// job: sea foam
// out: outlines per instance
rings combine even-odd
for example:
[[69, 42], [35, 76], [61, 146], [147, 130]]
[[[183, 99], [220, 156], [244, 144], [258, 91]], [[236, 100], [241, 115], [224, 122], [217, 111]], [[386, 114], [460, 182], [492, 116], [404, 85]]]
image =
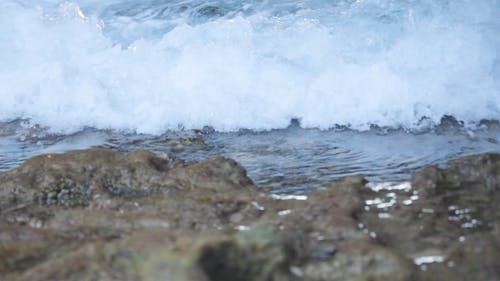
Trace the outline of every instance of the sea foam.
[[87, 126], [131, 130], [149, 133], [160, 133], [167, 129], [198, 128], [209, 125], [222, 132], [242, 128], [261, 130], [286, 127], [292, 118], [300, 119], [302, 126], [326, 129], [336, 125], [345, 125], [362, 130], [372, 125], [412, 128], [422, 125], [422, 118], [435, 125], [443, 115], [450, 115], [471, 125], [482, 119], [500, 119], [500, 19], [500, 4], [497, 0], [474, 1], [387, 1], [377, 0], [355, 1], [277, 1], [273, 4], [266, 1], [106, 1], [65, 1], [3, 0], [0, 4], [0, 120], [26, 118], [57, 131], [70, 132]]

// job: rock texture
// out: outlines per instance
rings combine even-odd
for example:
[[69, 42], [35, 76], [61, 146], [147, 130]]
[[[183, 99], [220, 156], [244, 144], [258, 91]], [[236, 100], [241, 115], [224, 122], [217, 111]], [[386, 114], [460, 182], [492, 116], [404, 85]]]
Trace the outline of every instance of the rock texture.
[[[424, 168], [412, 178], [410, 191], [385, 190], [370, 196], [380, 198], [393, 197], [394, 203], [389, 207], [377, 208], [372, 206], [369, 212], [364, 212], [359, 216], [366, 226], [377, 233], [377, 241], [413, 259], [418, 263], [430, 257], [443, 261], [421, 266], [428, 272], [424, 280], [428, 280], [500, 280], [500, 258], [500, 154], [485, 154], [484, 155], [470, 156], [451, 161], [446, 168], [431, 166]], [[380, 214], [391, 214], [386, 217], [381, 222]], [[364, 200], [370, 200], [368, 193], [363, 193]]]
[[18, 168], [0, 175], [0, 276], [5, 280], [85, 280], [256, 281], [306, 280], [310, 281], [357, 280], [500, 280], [500, 196], [500, 154], [489, 154], [467, 157], [451, 162], [447, 168], [425, 167], [410, 182], [391, 185], [376, 185], [365, 181], [361, 176], [349, 177], [332, 183], [324, 190], [311, 191], [307, 199], [300, 197], [281, 198], [261, 192], [246, 175], [245, 170], [234, 160], [218, 157], [199, 163], [189, 163], [144, 151], [123, 154], [109, 149], [94, 148], [86, 150], [38, 156], [28, 160]]

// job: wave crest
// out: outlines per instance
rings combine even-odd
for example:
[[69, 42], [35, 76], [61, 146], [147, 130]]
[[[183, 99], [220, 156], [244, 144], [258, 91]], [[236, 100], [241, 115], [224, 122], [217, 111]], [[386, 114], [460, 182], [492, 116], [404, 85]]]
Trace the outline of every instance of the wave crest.
[[82, 6], [77, 3], [47, 1], [43, 4], [5, 0], [0, 6], [5, 16], [0, 17], [0, 60], [4, 62], [0, 70], [0, 120], [27, 118], [58, 131], [75, 131], [85, 127], [124, 129], [150, 133], [160, 133], [168, 129], [212, 127], [224, 131], [246, 128], [259, 130], [286, 127], [292, 118], [300, 119], [302, 126], [326, 129], [338, 124], [361, 130], [369, 129], [371, 125], [410, 128], [418, 128], [424, 116], [437, 125], [443, 115], [451, 115], [467, 124], [477, 123], [482, 119], [500, 119], [500, 61], [498, 57], [500, 24], [496, 16], [496, 1], [457, 1], [441, 4], [424, 1], [420, 3], [373, 1], [339, 2], [335, 5], [328, 1], [306, 1], [301, 7], [290, 4], [283, 6], [230, 6], [227, 1], [216, 1], [223, 9], [210, 9], [191, 5], [204, 13], [182, 12], [176, 9], [164, 10], [161, 21], [155, 15], [168, 4], [144, 5], [140, 13], [116, 13], [113, 9], [129, 11], [136, 7], [128, 1], [114, 1], [108, 6], [91, 1]]

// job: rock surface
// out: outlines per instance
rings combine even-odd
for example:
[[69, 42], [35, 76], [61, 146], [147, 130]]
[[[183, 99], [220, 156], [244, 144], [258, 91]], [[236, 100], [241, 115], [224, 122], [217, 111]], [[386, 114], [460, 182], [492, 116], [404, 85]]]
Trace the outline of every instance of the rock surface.
[[432, 166], [424, 168], [414, 176], [411, 182], [386, 185], [367, 183], [361, 176], [349, 177], [332, 183], [324, 190], [311, 191], [306, 197], [277, 197], [261, 192], [246, 175], [244, 168], [231, 159], [216, 157], [200, 163], [189, 163], [144, 151], [123, 154], [109, 149], [94, 148], [86, 150], [38, 156], [30, 159], [18, 168], [0, 175], [0, 276], [5, 280], [81, 280], [256, 281], [307, 280], [311, 281], [360, 280], [500, 280], [500, 154], [488, 154], [466, 157], [452, 162], [445, 168]]

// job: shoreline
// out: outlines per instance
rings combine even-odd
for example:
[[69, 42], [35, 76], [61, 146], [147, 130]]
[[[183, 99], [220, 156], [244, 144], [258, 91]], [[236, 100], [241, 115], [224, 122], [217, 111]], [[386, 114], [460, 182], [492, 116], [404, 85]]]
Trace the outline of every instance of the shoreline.
[[400, 185], [375, 185], [360, 176], [351, 176], [330, 182], [327, 189], [308, 192], [307, 197], [274, 198], [255, 185], [240, 164], [230, 158], [216, 157], [197, 163], [190, 163], [165, 155], [161, 156], [142, 150], [126, 154], [103, 148], [37, 156], [29, 159], [18, 168], [0, 174], [0, 273], [8, 280], [288, 280], [493, 280], [499, 276], [497, 264], [499, 258], [500, 154], [485, 154], [463, 157], [449, 162], [448, 167], [427, 166], [415, 174], [410, 181]]

